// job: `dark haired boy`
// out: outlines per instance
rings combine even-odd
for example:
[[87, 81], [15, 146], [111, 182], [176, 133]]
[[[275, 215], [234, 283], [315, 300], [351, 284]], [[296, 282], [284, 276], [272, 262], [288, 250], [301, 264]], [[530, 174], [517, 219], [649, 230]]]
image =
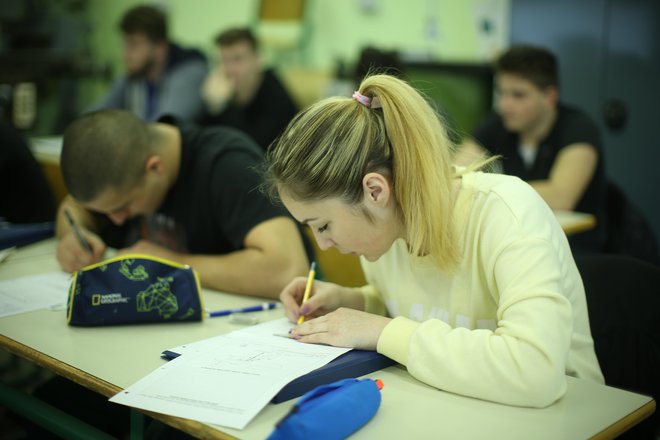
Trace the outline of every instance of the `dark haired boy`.
[[455, 159], [456, 163], [464, 165], [485, 154], [501, 155], [502, 172], [517, 176], [530, 183], [553, 210], [570, 210], [591, 213], [597, 218], [597, 228], [570, 237], [572, 249], [579, 252], [599, 252], [604, 244], [604, 210], [606, 186], [601, 139], [598, 129], [592, 120], [582, 111], [559, 101], [558, 65], [555, 56], [547, 49], [531, 46], [515, 46], [503, 54], [495, 63], [495, 84], [497, 112], [487, 117], [462, 144]]

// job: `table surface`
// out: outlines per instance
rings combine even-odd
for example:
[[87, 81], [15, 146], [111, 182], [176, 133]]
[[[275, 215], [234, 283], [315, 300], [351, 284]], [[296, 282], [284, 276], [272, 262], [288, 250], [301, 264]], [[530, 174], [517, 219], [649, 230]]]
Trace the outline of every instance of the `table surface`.
[[594, 215], [580, 212], [555, 210], [554, 212], [555, 216], [560, 224], [566, 235], [570, 235], [589, 230], [594, 228], [596, 224], [596, 220]]
[[[443, 392], [417, 381], [400, 365], [367, 375], [384, 381], [381, 407], [372, 421], [350, 438], [359, 439], [394, 438], [423, 438], [432, 435], [439, 438], [505, 438], [509, 439], [610, 438], [653, 412], [656, 403], [649, 397], [569, 377], [567, 395], [549, 407], [542, 409], [521, 408], [497, 404]], [[0, 346], [109, 397], [132, 384], [164, 363], [159, 356], [163, 349], [221, 334], [242, 327], [229, 323], [227, 317], [208, 319], [200, 323], [157, 324], [90, 328], [70, 327], [66, 326], [65, 311], [42, 310], [0, 319]], [[243, 430], [215, 427], [188, 420], [162, 415], [148, 414], [199, 437], [264, 439], [293, 404], [292, 400], [276, 405], [270, 404]], [[22, 248], [0, 263], [0, 280], [4, 280], [58, 269], [54, 254], [54, 239]], [[212, 309], [247, 306], [258, 303], [259, 299], [226, 294], [204, 290], [206, 306]], [[261, 322], [282, 316], [282, 310], [259, 312]]]

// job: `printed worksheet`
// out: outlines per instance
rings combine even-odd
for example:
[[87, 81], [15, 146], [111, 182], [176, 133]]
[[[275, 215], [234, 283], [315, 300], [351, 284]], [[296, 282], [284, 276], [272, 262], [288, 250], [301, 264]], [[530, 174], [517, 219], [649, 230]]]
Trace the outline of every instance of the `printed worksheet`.
[[287, 331], [292, 325], [284, 318], [205, 340], [200, 344], [189, 344], [182, 355], [164, 365], [125, 390], [112, 397], [113, 402], [170, 415], [242, 430], [274, 396], [290, 381], [322, 366], [344, 353], [349, 349], [301, 343], [275, 334]]
[[41, 309], [60, 307], [66, 304], [71, 280], [70, 274], [60, 271], [58, 271], [8, 280], [0, 282], [0, 317], [4, 317]]

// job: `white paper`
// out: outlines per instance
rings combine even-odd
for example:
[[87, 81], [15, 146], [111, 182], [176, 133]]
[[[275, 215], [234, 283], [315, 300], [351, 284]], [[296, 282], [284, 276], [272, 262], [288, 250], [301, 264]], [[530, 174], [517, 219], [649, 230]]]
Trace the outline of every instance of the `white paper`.
[[54, 308], [58, 307], [66, 303], [71, 280], [71, 276], [67, 273], [58, 271], [8, 280], [0, 282], [0, 317], [4, 317], [41, 309]]
[[187, 344], [184, 354], [164, 365], [128, 388], [111, 398], [113, 402], [170, 415], [242, 430], [274, 396], [290, 381], [326, 364], [351, 349], [301, 343], [295, 340], [274, 336], [273, 332], [287, 331], [292, 325], [285, 319], [280, 319], [192, 344]]

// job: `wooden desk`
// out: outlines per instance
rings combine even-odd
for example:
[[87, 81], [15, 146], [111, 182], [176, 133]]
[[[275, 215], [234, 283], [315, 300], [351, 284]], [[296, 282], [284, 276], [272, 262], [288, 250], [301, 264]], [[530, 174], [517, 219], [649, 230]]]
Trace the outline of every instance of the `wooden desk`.
[[[351, 438], [360, 439], [403, 438], [500, 438], [515, 439], [612, 438], [642, 420], [653, 412], [656, 403], [649, 397], [569, 377], [567, 394], [554, 405], [544, 409], [519, 408], [472, 399], [437, 390], [414, 379], [402, 367], [391, 367], [368, 376], [382, 379], [384, 383], [382, 406], [374, 419]], [[240, 327], [229, 323], [227, 317], [210, 319], [200, 323], [156, 324], [136, 326], [81, 328], [66, 326], [65, 311], [42, 310], [0, 319], [0, 346], [106, 396], [110, 396], [135, 382], [164, 363], [159, 356], [163, 349], [223, 333]], [[217, 428], [193, 421], [149, 413], [154, 417], [198, 437], [219, 438], [263, 439], [270, 433], [277, 421], [289, 411], [293, 400], [276, 405], [270, 404], [242, 431], [221, 427]], [[58, 267], [54, 255], [54, 239], [20, 249], [0, 265], [0, 280], [54, 270]], [[209, 291], [205, 291], [206, 306], [210, 308], [240, 307], [253, 304], [259, 300]], [[261, 321], [282, 316], [282, 310], [260, 312]]]
[[566, 235], [570, 235], [589, 230], [594, 228], [596, 224], [596, 219], [592, 214], [570, 211], [561, 211], [557, 210], [553, 211], [555, 215]]

